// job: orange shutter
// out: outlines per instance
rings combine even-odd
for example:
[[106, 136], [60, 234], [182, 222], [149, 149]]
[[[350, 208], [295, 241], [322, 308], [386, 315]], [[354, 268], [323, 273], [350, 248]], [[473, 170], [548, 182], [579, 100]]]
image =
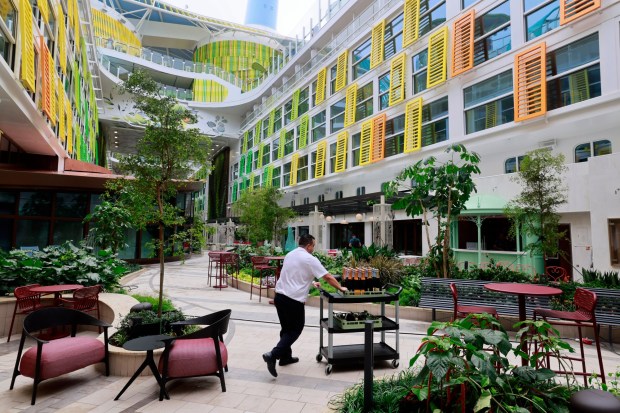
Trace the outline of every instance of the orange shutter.
[[373, 131], [372, 135], [373, 139], [372, 148], [372, 162], [375, 162], [384, 158], [384, 150], [385, 130], [386, 114], [384, 113], [380, 115], [373, 118]]
[[473, 10], [453, 22], [453, 42], [451, 75], [455, 76], [473, 68], [474, 58], [474, 31], [475, 17]]
[[601, 0], [560, 0], [560, 24], [563, 25], [575, 20], [590, 13], [595, 10], [600, 8], [601, 4]]
[[515, 121], [520, 121], [544, 115], [547, 109], [546, 106], [546, 44], [543, 42], [515, 55], [514, 67], [514, 97]]

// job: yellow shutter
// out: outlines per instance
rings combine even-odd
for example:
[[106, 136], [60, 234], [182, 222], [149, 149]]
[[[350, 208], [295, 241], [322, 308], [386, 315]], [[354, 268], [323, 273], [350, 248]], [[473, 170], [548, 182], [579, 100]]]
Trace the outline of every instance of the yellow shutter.
[[21, 81], [26, 88], [32, 92], [35, 92], [36, 88], [35, 77], [35, 54], [34, 45], [33, 22], [33, 12], [29, 0], [21, 0], [19, 13], [20, 19], [21, 54]]
[[73, 154], [73, 118], [71, 102], [68, 98], [65, 102], [66, 125], [67, 129], [67, 150], [69, 154]]
[[338, 92], [346, 86], [347, 80], [348, 51], [349, 50], [344, 50], [339, 56], [337, 62], [337, 68], [336, 77], [335, 88], [334, 92]]
[[59, 92], [56, 87], [58, 83], [58, 76], [53, 68], [54, 68], [54, 61], [50, 53], [48, 56], [49, 62], [49, 66], [53, 69], [50, 73], [49, 77], [51, 88], [50, 93], [51, 91], [50, 102], [50, 108], [51, 118], [50, 118], [52, 125], [56, 125], [57, 121], [57, 111], [58, 109], [57, 92]]
[[266, 145], [265, 143], [261, 143], [259, 146], [257, 164], [257, 168], [262, 168], [263, 164], [263, 160], [264, 150]]
[[370, 67], [372, 69], [382, 63], [384, 58], [384, 40], [385, 24], [385, 20], [383, 20], [373, 27], [372, 33], [371, 44]]
[[347, 88], [346, 93], [345, 109], [344, 120], [344, 127], [347, 127], [355, 123], [355, 119], [357, 100], [357, 83], [354, 83]]
[[269, 165], [267, 168], [267, 181], [264, 186], [266, 187], [270, 187], [272, 186], [273, 178], [273, 165]]
[[401, 102], [405, 99], [405, 64], [406, 54], [403, 52], [391, 60], [390, 78], [389, 101], [389, 106], [392, 106]]
[[405, 0], [404, 6], [403, 29], [403, 48], [406, 48], [418, 39], [419, 25], [420, 0]]
[[440, 84], [446, 81], [448, 32], [448, 28], [445, 27], [435, 32], [429, 39], [428, 54], [427, 87], [430, 88]]
[[360, 142], [359, 161], [359, 165], [366, 165], [372, 163], [372, 151], [373, 135], [372, 137], [373, 129], [373, 120], [371, 119], [362, 123], [361, 130]]
[[514, 68], [514, 119], [516, 122], [540, 116], [545, 114], [547, 110], [546, 103], [546, 43], [543, 42], [515, 55]]
[[569, 75], [569, 94], [571, 103], [577, 103], [585, 100], [590, 99], [590, 94], [588, 73], [588, 69], [582, 69]]
[[343, 131], [338, 134], [337, 139], [336, 153], [335, 166], [335, 172], [342, 172], [346, 170], [347, 153], [348, 131]]
[[50, 66], [51, 62], [53, 64], [51, 56], [44, 37], [40, 37], [40, 47], [39, 60], [41, 79], [41, 100], [40, 102], [42, 111], [51, 122], [55, 115], [52, 111], [52, 92], [55, 88], [55, 85], [52, 85], [52, 69]]
[[269, 136], [273, 135], [275, 127], [275, 109], [272, 109], [269, 116], [268, 132], [268, 136]]
[[307, 114], [303, 116], [302, 117], [300, 121], [299, 134], [299, 140], [298, 149], [302, 149], [306, 147], [307, 145], [308, 131], [309, 121], [309, 117]]
[[326, 83], [327, 69], [326, 67], [320, 70], [317, 77], [316, 89], [315, 94], [316, 92], [315, 105], [322, 103], [325, 99]]
[[39, 9], [41, 16], [46, 23], [49, 23], [49, 13], [50, 13], [48, 1], [46, 0], [37, 0], [37, 5]]
[[314, 178], [319, 178], [325, 175], [325, 162], [327, 146], [327, 141], [323, 140], [317, 145], [316, 158]]
[[77, 0], [67, 0], [72, 3], [73, 3], [73, 11], [74, 9], [73, 18], [73, 25], [75, 44], [75, 48], [77, 52], [80, 48], [81, 43], [80, 36], [80, 22], [79, 11], [78, 7]]
[[491, 128], [497, 126], [498, 101], [494, 101], [486, 104], [485, 107], [485, 129]]
[[386, 114], [384, 113], [380, 115], [373, 118], [373, 129], [372, 136], [373, 140], [372, 147], [372, 157], [371, 161], [375, 162], [384, 158], [385, 136], [385, 132]]
[[58, 120], [59, 124], [58, 131], [58, 137], [61, 143], [64, 145], [66, 141], [66, 131], [65, 102], [66, 99], [63, 86], [62, 80], [58, 77], [57, 82], [58, 97], [57, 112]]
[[290, 185], [296, 185], [297, 183], [298, 168], [299, 158], [299, 153], [295, 153], [294, 155], [293, 153], [291, 160], [290, 181]]
[[279, 143], [278, 152], [278, 159], [280, 159], [284, 157], [285, 144], [286, 140], [286, 131], [283, 127], [280, 131]]
[[298, 110], [300, 94], [300, 90], [298, 89], [293, 93], [292, 100], [291, 115], [290, 120], [292, 121], [298, 118]]
[[253, 145], [251, 146], [257, 146], [260, 140], [260, 137], [262, 125], [262, 121], [260, 119], [257, 124], [255, 126], [253, 140]]
[[416, 151], [421, 148], [422, 105], [422, 98], [417, 98], [407, 103], [405, 111], [405, 120], [404, 143], [404, 152], [408, 153]]
[[244, 136], [242, 148], [242, 153], [246, 153], [248, 149], [249, 131], [244, 132]]
[[254, 188], [255, 174], [253, 173], [252, 172], [249, 176], [249, 188]]
[[453, 27], [452, 45], [452, 59], [451, 76], [455, 76], [473, 68], [474, 58], [474, 36], [475, 14], [473, 10], [454, 21]]
[[563, 25], [588, 14], [595, 10], [600, 8], [601, 4], [601, 0], [560, 0], [560, 24]]
[[66, 73], [67, 50], [66, 43], [66, 34], [65, 17], [62, 8], [61, 4], [59, 2], [57, 9], [58, 41], [58, 56], [61, 69], [64, 75]]

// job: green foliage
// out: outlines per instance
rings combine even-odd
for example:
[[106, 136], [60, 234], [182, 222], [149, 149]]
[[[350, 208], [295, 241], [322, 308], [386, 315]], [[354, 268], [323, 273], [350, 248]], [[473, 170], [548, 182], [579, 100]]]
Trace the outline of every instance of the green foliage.
[[249, 241], [255, 244], [265, 240], [269, 241], [277, 239], [280, 231], [284, 229], [288, 223], [295, 215], [293, 209], [280, 207], [278, 201], [282, 198], [283, 194], [279, 189], [272, 187], [249, 189], [243, 192], [239, 200], [234, 204], [233, 209], [234, 213], [239, 217], [239, 221], [246, 226], [246, 235]]
[[93, 213], [89, 214], [85, 217], [84, 222], [90, 222], [89, 236], [92, 236], [97, 246], [103, 249], [111, 249], [112, 252], [116, 253], [127, 245], [126, 242], [127, 231], [131, 228], [131, 222], [132, 218], [129, 212], [123, 207], [104, 199], [102, 203], [96, 206]]
[[566, 169], [563, 153], [555, 155], [548, 149], [539, 149], [527, 153], [520, 166], [520, 170], [512, 180], [521, 186], [521, 193], [507, 205], [505, 213], [512, 222], [511, 234], [514, 238], [519, 231], [525, 235], [532, 237], [533, 241], [527, 244], [524, 249], [533, 255], [556, 256], [561, 253], [558, 242], [566, 235], [558, 230], [560, 215], [556, 212], [560, 206], [567, 202], [567, 189], [562, 176]]
[[[185, 317], [181, 311], [173, 309], [167, 312], [163, 312], [160, 317], [155, 311], [147, 310], [130, 313], [121, 319], [117, 332], [110, 337], [110, 344], [121, 347], [126, 341], [143, 336], [156, 334], [179, 335], [185, 334], [182, 329], [174, 330], [171, 325], [172, 323], [185, 320]], [[157, 299], [154, 303], [158, 304]]]
[[401, 285], [403, 289], [399, 297], [399, 304], [405, 306], [418, 306], [421, 294], [421, 284], [419, 276], [415, 270], [415, 266], [405, 266], [403, 270], [404, 274], [401, 280]]
[[128, 265], [109, 250], [100, 250], [96, 252], [90, 247], [84, 245], [77, 247], [70, 242], [57, 246], [49, 246], [40, 251], [27, 252], [19, 250], [13, 250], [9, 252], [0, 252], [0, 296], [13, 291], [15, 287], [35, 283], [43, 285], [64, 284], [80, 284], [87, 286], [101, 284], [106, 291], [114, 291], [119, 285], [118, 280], [125, 274], [129, 272]]
[[281, 247], [276, 247], [272, 245], [265, 245], [258, 247], [253, 246], [249, 245], [239, 245], [235, 252], [239, 255], [240, 265], [240, 269], [247, 269], [251, 271], [252, 267], [251, 256], [282, 256], [283, 252]]
[[378, 246], [373, 243], [369, 246], [364, 245], [358, 248], [352, 249], [351, 253], [353, 257], [356, 261], [368, 261], [373, 258], [377, 256], [381, 256], [389, 258], [395, 258], [399, 255], [396, 251], [392, 249], [387, 246]]
[[[417, 216], [421, 215], [427, 232], [427, 239], [429, 243], [429, 256], [437, 277], [449, 278], [451, 253], [450, 242], [451, 221], [458, 216], [464, 208], [472, 192], [476, 192], [476, 187], [473, 181], [473, 176], [481, 173], [478, 164], [480, 160], [478, 153], [468, 152], [463, 145], [454, 145], [445, 150], [452, 155], [446, 162], [440, 162], [436, 157], [431, 157], [418, 161], [412, 166], [405, 168], [396, 179], [388, 183], [385, 192], [387, 196], [397, 196], [401, 190], [407, 193], [393, 204], [393, 209], [405, 209], [408, 216]], [[430, 224], [429, 213], [436, 222], [438, 235], [432, 246], [429, 229]]]
[[620, 289], [620, 273], [616, 271], [608, 271], [602, 272], [598, 270], [592, 269], [583, 269], [582, 272], [583, 279], [586, 284], [592, 287], [603, 288], [607, 288]]
[[314, 252], [313, 254], [321, 263], [327, 270], [331, 274], [342, 274], [343, 267], [351, 265], [351, 256], [348, 250], [342, 250], [341, 254], [334, 256], [327, 255], [320, 252]]
[[502, 265], [491, 258], [487, 266], [483, 268], [473, 265], [467, 270], [457, 270], [453, 272], [452, 278], [457, 278], [488, 281], [503, 282], [512, 282], [525, 283], [532, 282], [532, 275], [522, 272], [516, 271]]
[[603, 383], [598, 375], [594, 374], [589, 377], [590, 388], [601, 389], [599, 390], [607, 391], [613, 394], [618, 397], [620, 397], [620, 371], [617, 370], [616, 372], [611, 372], [607, 373], [607, 378], [606, 383]]
[[[156, 297], [138, 294], [132, 294], [131, 296], [141, 303], [146, 302], [150, 303], [154, 308], [158, 308], [159, 304], [158, 298]], [[165, 297], [162, 303], [162, 312], [168, 312], [173, 311], [176, 309], [173, 304], [171, 300]]]

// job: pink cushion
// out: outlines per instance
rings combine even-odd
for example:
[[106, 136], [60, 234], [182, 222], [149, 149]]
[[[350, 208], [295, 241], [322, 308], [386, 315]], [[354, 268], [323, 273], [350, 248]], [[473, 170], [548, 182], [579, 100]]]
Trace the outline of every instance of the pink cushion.
[[[200, 339], [190, 339], [178, 340], [174, 342], [169, 354], [168, 369], [168, 377], [172, 378], [198, 376], [211, 374], [218, 371], [215, 348], [212, 338], [202, 338]], [[219, 342], [222, 361], [222, 365], [225, 366], [228, 360], [227, 349], [223, 342]], [[161, 357], [159, 363], [159, 371], [163, 373], [163, 357]]]
[[[41, 359], [41, 378], [42, 380], [59, 376], [82, 368], [103, 361], [105, 354], [105, 347], [103, 343], [95, 338], [89, 337], [68, 337], [54, 340], [43, 345]], [[22, 375], [33, 378], [35, 377], [35, 373], [37, 353], [37, 347], [35, 346], [27, 350], [22, 357], [20, 364], [20, 371]]]

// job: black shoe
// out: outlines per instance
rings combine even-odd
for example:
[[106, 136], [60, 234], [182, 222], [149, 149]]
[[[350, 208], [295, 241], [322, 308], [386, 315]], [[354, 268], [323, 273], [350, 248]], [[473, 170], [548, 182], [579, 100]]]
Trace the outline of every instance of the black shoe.
[[269, 372], [273, 377], [277, 377], [276, 364], [276, 360], [277, 359], [272, 356], [271, 352], [267, 352], [262, 355], [263, 359], [267, 364], [267, 368]]
[[291, 355], [291, 357], [280, 359], [279, 364], [281, 366], [285, 366], [291, 364], [297, 363], [299, 360], [299, 358], [297, 357], [292, 357]]

